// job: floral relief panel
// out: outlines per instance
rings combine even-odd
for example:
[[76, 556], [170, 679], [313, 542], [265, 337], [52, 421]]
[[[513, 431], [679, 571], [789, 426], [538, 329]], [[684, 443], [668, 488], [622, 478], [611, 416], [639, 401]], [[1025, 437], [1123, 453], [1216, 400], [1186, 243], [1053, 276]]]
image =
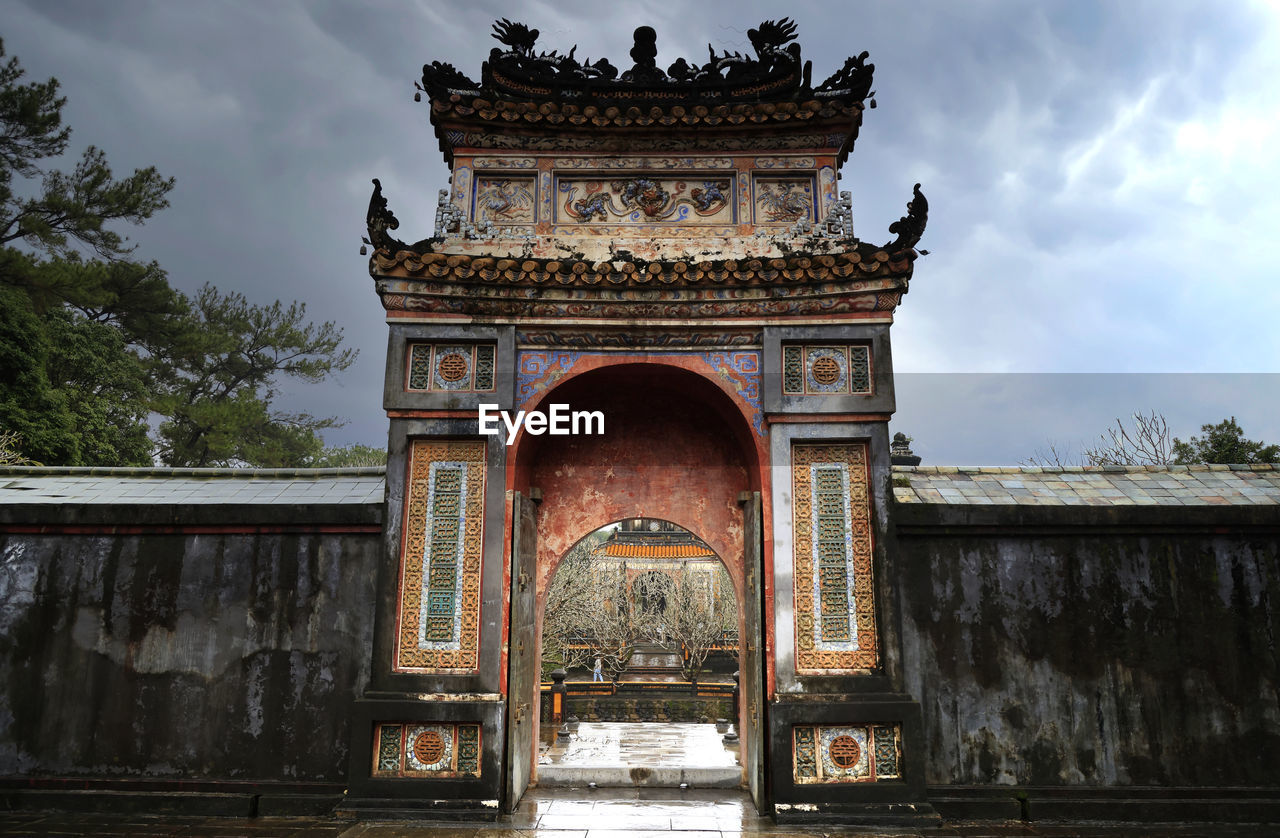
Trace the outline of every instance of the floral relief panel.
[[816, 192], [813, 176], [755, 176], [752, 181], [753, 221], [756, 225], [792, 225], [799, 221], [807, 220], [813, 222], [817, 220]]

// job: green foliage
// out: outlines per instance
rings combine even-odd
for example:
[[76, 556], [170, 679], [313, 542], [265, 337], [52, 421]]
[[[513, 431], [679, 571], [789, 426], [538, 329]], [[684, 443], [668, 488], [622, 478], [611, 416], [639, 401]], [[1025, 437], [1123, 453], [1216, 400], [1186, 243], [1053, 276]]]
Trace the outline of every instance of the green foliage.
[[20, 455], [45, 463], [54, 464], [79, 461], [80, 448], [74, 430], [74, 418], [68, 407], [66, 395], [55, 388], [47, 373], [51, 350], [49, 335], [44, 323], [21, 293], [0, 285], [0, 429], [16, 434], [21, 440]]
[[79, 463], [86, 465], [152, 465], [151, 448], [147, 427], [149, 382], [142, 359], [127, 346], [119, 329], [78, 316], [67, 310], [56, 310], [45, 319], [52, 346], [47, 368], [51, 384], [63, 394], [72, 416], [75, 434], [79, 442]]
[[[6, 127], [0, 138], [0, 184], [6, 185], [12, 171], [26, 177], [34, 177], [40, 171], [34, 161], [61, 154], [65, 147], [71, 130], [61, 126], [61, 111], [66, 99], [57, 97], [58, 83], [55, 78], [42, 83], [19, 84], [25, 73], [15, 56], [0, 67], [0, 123]], [[3, 43], [0, 39], [0, 60], [5, 56]]]
[[[40, 161], [64, 153], [71, 130], [61, 125], [61, 109], [66, 100], [57, 96], [58, 81], [20, 84], [24, 72], [14, 57], [0, 68], [0, 197], [0, 244], [7, 245], [20, 240], [42, 254], [65, 258], [76, 257], [76, 244], [87, 246], [104, 259], [122, 258], [133, 250], [125, 237], [106, 226], [118, 220], [138, 225], [169, 204], [166, 197], [175, 180], [161, 177], [153, 167], [138, 169], [128, 177], [116, 181], [102, 151], [90, 145], [70, 173], [44, 169]], [[41, 178], [41, 186], [25, 196], [15, 189], [14, 174], [25, 179]], [[5, 54], [0, 40], [0, 59]]]
[[351, 365], [356, 352], [341, 349], [342, 332], [331, 323], [306, 323], [304, 306], [254, 306], [238, 294], [222, 295], [207, 285], [192, 301], [172, 288], [159, 265], [127, 259], [134, 248], [114, 227], [121, 223], [140, 224], [165, 207], [174, 182], [148, 167], [116, 180], [102, 151], [90, 145], [70, 172], [46, 169], [44, 162], [65, 152], [71, 131], [62, 125], [58, 82], [26, 83], [16, 57], [0, 65], [0, 431], [18, 456], [58, 465], [140, 465], [153, 463], [147, 424], [151, 413], [160, 413], [159, 454], [170, 465], [299, 466], [342, 454], [326, 454], [317, 431], [339, 424], [336, 419], [283, 412], [272, 407], [279, 377], [315, 382]]
[[12, 431], [0, 431], [0, 467], [11, 466], [38, 466], [42, 464], [21, 453], [24, 442], [20, 434]]
[[10, 193], [4, 195], [4, 226], [0, 230], [0, 241], [6, 244], [21, 239], [32, 247], [57, 256], [70, 257], [76, 253], [74, 242], [86, 245], [102, 257], [110, 259], [123, 257], [134, 249], [126, 237], [105, 226], [108, 222], [123, 221], [138, 224], [169, 205], [165, 194], [175, 185], [172, 178], [162, 178], [153, 167], [137, 170], [127, 178], [114, 180], [103, 152], [90, 145], [71, 173], [52, 171], [45, 173], [41, 192], [33, 197], [18, 198]]
[[325, 448], [306, 465], [311, 467], [326, 468], [359, 468], [382, 467], [386, 465], [387, 454], [385, 449], [359, 444], [351, 444], [346, 446]]
[[1244, 439], [1242, 429], [1233, 416], [1215, 425], [1205, 424], [1200, 427], [1204, 437], [1193, 436], [1186, 442], [1174, 438], [1172, 452], [1176, 463], [1183, 464], [1207, 463], [1214, 464], [1248, 464], [1280, 462], [1280, 445]]
[[25, 457], [51, 464], [112, 465], [149, 465], [151, 461], [146, 421], [147, 380], [141, 360], [126, 346], [118, 330], [59, 308], [40, 316], [21, 292], [0, 285], [0, 412], [0, 428], [15, 432], [21, 440], [17, 450]]
[[[1096, 445], [1085, 448], [1082, 465], [1093, 467], [1116, 465], [1225, 464], [1247, 464], [1280, 462], [1280, 445], [1252, 441], [1244, 438], [1242, 429], [1232, 417], [1215, 425], [1205, 424], [1200, 427], [1204, 437], [1192, 437], [1186, 442], [1170, 437], [1167, 420], [1154, 410], [1146, 414], [1139, 412], [1134, 414], [1132, 428], [1126, 426], [1118, 419]], [[1066, 457], [1051, 443], [1048, 454], [1041, 452], [1022, 463], [1031, 466], [1059, 468], [1068, 465]]]
[[26, 291], [36, 310], [42, 313], [61, 307], [71, 308], [88, 320], [117, 327], [127, 342], [153, 351], [172, 342], [172, 332], [181, 325], [175, 318], [189, 309], [187, 300], [170, 286], [165, 272], [154, 262], [145, 264], [127, 260], [81, 260], [76, 257], [40, 260], [10, 248], [0, 263], [0, 281]]
[[313, 462], [321, 454], [322, 444], [316, 432], [342, 424], [336, 419], [273, 410], [276, 377], [281, 375], [316, 383], [354, 363], [356, 351], [341, 349], [342, 331], [329, 321], [317, 326], [305, 320], [305, 304], [255, 306], [238, 293], [223, 294], [206, 284], [197, 295], [172, 346], [155, 362], [159, 387], [152, 407], [167, 419], [159, 427], [159, 457], [168, 465], [204, 467], [248, 464], [275, 467]]

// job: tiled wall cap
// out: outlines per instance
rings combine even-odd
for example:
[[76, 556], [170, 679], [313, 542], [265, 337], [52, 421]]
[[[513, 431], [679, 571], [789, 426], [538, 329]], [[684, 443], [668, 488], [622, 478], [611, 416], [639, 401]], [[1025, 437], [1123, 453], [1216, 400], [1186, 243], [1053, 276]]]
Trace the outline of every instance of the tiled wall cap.
[[1264, 463], [1260, 464], [1200, 464], [1192, 465], [1172, 464], [1163, 466], [1153, 465], [1131, 465], [1119, 466], [1111, 465], [1098, 467], [1075, 466], [1053, 467], [1018, 466], [892, 466], [894, 473], [937, 474], [1054, 474], [1159, 473], [1184, 475], [1194, 473], [1231, 471], [1280, 472], [1280, 463]]
[[177, 477], [256, 479], [275, 478], [314, 479], [341, 476], [364, 477], [385, 476], [386, 467], [290, 469], [133, 467], [12, 466], [0, 467], [0, 476], [27, 476], [130, 477], [139, 479]]

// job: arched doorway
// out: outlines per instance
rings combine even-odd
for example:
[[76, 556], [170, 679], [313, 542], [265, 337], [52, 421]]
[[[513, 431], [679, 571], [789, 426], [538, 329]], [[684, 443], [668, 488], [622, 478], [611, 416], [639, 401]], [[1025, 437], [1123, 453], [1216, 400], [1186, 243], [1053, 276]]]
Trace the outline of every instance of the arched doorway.
[[680, 785], [702, 788], [739, 786], [741, 779], [742, 741], [736, 729], [729, 728], [734, 698], [734, 673], [740, 669], [738, 638], [740, 612], [734, 584], [720, 558], [696, 535], [670, 522], [628, 518], [587, 534], [561, 559], [548, 586], [541, 613], [542, 693], [538, 785], [634, 785], [640, 777], [646, 785]]
[[[537, 405], [567, 404], [574, 410], [600, 411], [605, 417], [605, 434], [590, 436], [532, 436], [522, 432], [509, 459], [508, 485], [513, 487], [513, 580], [529, 579], [528, 590], [517, 595], [518, 582], [512, 585], [511, 634], [514, 649], [541, 649], [541, 610], [556, 566], [580, 537], [612, 521], [641, 518], [668, 521], [698, 535], [723, 561], [741, 606], [737, 632], [742, 646], [742, 695], [737, 722], [743, 733], [743, 782], [760, 799], [763, 758], [762, 709], [764, 635], [760, 563], [762, 554], [760, 440], [729, 388], [706, 375], [657, 358], [603, 364], [562, 380], [539, 399]], [[512, 652], [509, 658], [512, 717], [508, 740], [508, 802], [513, 806], [528, 781], [536, 782], [535, 748], [538, 720], [521, 728], [518, 722], [538, 706], [535, 655]]]

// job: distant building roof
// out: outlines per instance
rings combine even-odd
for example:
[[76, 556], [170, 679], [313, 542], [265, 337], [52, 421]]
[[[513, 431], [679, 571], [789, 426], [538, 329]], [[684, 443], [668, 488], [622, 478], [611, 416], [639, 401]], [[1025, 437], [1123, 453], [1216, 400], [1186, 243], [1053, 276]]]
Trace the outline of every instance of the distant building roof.
[[114, 504], [147, 505], [189, 504], [224, 505], [319, 504], [379, 504], [385, 496], [385, 468], [325, 469], [204, 469], [184, 468], [0, 467], [0, 504]]
[[946, 505], [1078, 505], [1111, 506], [1240, 506], [1280, 504], [1280, 465], [1200, 465], [1192, 466], [1126, 466], [1047, 468], [1007, 467], [893, 467], [894, 499], [900, 503]]
[[653, 544], [608, 542], [599, 549], [599, 554], [613, 558], [646, 558], [659, 559], [713, 558], [717, 555], [709, 548], [697, 543], [671, 544]]

